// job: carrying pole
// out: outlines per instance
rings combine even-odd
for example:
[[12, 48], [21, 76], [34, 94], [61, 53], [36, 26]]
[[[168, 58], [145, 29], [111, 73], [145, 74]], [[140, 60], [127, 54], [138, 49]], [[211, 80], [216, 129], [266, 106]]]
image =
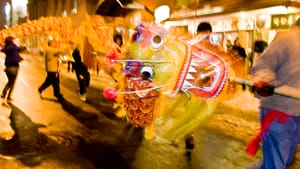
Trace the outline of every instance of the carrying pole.
[[[274, 90], [274, 94], [281, 95], [286, 97], [290, 97], [291, 98], [300, 100], [300, 89], [299, 89], [285, 85], [284, 86], [276, 87]], [[252, 83], [252, 81], [239, 78], [233, 78], [235, 79], [231, 79], [235, 82], [240, 84], [244, 84], [249, 86], [252, 87], [254, 83], [253, 81]]]

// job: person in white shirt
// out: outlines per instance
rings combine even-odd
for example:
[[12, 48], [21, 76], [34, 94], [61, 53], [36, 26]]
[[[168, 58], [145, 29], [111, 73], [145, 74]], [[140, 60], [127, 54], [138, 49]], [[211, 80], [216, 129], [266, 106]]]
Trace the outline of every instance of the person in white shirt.
[[52, 84], [54, 95], [58, 100], [59, 101], [63, 101], [64, 99], [63, 95], [60, 93], [59, 78], [59, 55], [61, 52], [59, 49], [54, 47], [53, 45], [53, 41], [51, 40], [49, 41], [48, 42], [48, 46], [46, 50], [45, 57], [45, 67], [47, 74], [46, 78], [42, 84], [38, 89], [42, 99], [42, 92]]

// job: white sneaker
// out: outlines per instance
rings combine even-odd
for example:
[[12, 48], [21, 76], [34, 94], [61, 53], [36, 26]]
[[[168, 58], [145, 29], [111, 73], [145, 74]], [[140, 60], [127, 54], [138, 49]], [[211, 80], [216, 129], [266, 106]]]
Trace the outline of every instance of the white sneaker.
[[84, 93], [86, 94], [83, 94], [79, 96], [81, 101], [86, 101], [86, 95], [88, 94]]

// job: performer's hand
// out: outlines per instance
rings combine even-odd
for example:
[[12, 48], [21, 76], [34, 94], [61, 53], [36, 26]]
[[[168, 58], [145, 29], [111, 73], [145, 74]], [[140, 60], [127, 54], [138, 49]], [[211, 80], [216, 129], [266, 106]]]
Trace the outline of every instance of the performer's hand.
[[274, 87], [275, 89], [274, 85], [264, 81], [257, 81], [259, 82], [255, 82], [252, 87], [252, 90], [256, 93], [261, 96], [266, 97], [270, 96], [274, 94]]

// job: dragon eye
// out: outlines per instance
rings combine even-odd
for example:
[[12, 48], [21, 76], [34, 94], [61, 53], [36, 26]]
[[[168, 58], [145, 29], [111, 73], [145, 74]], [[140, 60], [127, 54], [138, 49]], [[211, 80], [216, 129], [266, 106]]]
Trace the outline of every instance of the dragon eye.
[[151, 39], [151, 46], [155, 49], [156, 49], [160, 48], [163, 44], [164, 43], [163, 38], [159, 35], [154, 35]]
[[154, 72], [153, 68], [148, 66], [145, 66], [141, 68], [140, 73], [142, 74], [142, 78], [143, 78], [147, 79], [152, 78], [152, 77], [154, 73]]

